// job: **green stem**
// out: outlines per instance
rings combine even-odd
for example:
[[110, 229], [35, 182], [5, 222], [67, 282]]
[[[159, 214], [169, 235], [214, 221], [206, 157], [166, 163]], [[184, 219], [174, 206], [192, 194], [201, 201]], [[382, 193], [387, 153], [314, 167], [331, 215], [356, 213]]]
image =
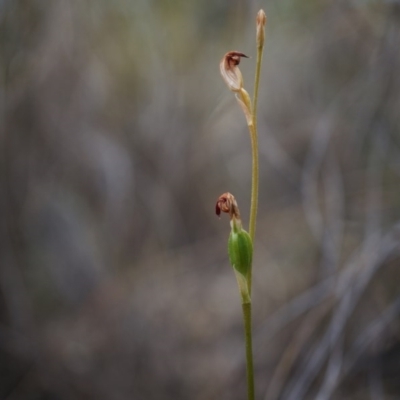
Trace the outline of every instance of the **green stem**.
[[[251, 141], [252, 155], [252, 178], [251, 199], [249, 233], [253, 243], [253, 250], [255, 243], [255, 239], [256, 221], [258, 205], [259, 177], [259, 159], [257, 123], [257, 108], [260, 77], [263, 49], [263, 43], [257, 46], [256, 72], [255, 74], [254, 91], [252, 111], [252, 123], [249, 127]], [[250, 295], [252, 288], [252, 269], [249, 270], [248, 277], [248, 284]]]
[[254, 126], [257, 131], [257, 111], [258, 97], [259, 87], [261, 68], [263, 52], [264, 43], [263, 42], [257, 45], [257, 51], [256, 68], [254, 85], [253, 104], [253, 122]]
[[[249, 127], [250, 131], [252, 154], [252, 175], [251, 198], [250, 218], [249, 227], [249, 233], [252, 240], [253, 246], [253, 253], [254, 251], [254, 240], [255, 236], [256, 220], [258, 205], [258, 197], [259, 175], [258, 147], [257, 129], [254, 125]], [[252, 290], [252, 266], [248, 272], [247, 282], [250, 295]]]
[[254, 374], [253, 363], [252, 340], [252, 326], [251, 319], [252, 321], [251, 312], [251, 301], [246, 303], [242, 303], [243, 316], [244, 322], [245, 337], [246, 345], [246, 354], [247, 376], [247, 384], [248, 400], [254, 400], [255, 396], [254, 389]]

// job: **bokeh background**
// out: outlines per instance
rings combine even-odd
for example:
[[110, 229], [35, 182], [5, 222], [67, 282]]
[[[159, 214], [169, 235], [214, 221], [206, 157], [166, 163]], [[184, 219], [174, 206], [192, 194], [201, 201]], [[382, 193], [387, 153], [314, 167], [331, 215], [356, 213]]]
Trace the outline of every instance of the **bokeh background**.
[[266, 400], [337, 399], [400, 399], [400, 371], [400, 2], [396, 0], [213, 0], [51, 0], [1, 0], [0, 5], [1, 80], [0, 85], [0, 398], [10, 400], [94, 399], [99, 400], [151, 399], [245, 399], [245, 368], [241, 309], [235, 279], [227, 258], [228, 219], [214, 217], [215, 201], [222, 192], [230, 191], [236, 196], [246, 226], [248, 219], [251, 162], [249, 140], [244, 116], [220, 77], [219, 62], [225, 52], [238, 49], [253, 57], [240, 63], [247, 91], [252, 92], [255, 56], [255, 15], [260, 6], [268, 12], [267, 36], [259, 101], [260, 199], [254, 267], [254, 345], [257, 398]]

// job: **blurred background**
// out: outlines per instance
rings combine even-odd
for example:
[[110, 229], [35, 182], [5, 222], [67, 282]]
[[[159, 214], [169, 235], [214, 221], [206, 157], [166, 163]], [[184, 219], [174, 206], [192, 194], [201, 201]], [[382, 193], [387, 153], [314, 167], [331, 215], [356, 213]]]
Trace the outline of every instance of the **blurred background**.
[[257, 398], [266, 400], [333, 399], [400, 399], [400, 51], [400, 2], [396, 0], [228, 0], [85, 0], [0, 0], [0, 151], [0, 398], [9, 400], [244, 399], [246, 390], [242, 316], [236, 282], [227, 258], [228, 218], [213, 215], [217, 196], [229, 190], [236, 196], [246, 227], [250, 200], [250, 145], [244, 116], [219, 75], [219, 61], [228, 50], [239, 50], [253, 57], [241, 63], [245, 88], [252, 94], [255, 57], [255, 16], [260, 6], [266, 10], [268, 22], [259, 101], [260, 195], [253, 278], [254, 344]]

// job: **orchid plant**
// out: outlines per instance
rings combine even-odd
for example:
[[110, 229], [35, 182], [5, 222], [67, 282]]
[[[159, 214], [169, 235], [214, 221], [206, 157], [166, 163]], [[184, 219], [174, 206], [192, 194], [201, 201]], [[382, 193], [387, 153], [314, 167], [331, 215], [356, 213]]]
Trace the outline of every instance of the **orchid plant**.
[[259, 83], [265, 35], [266, 15], [264, 11], [260, 10], [257, 15], [256, 22], [256, 31], [257, 53], [253, 100], [244, 88], [242, 75], [238, 66], [242, 58], [249, 58], [244, 54], [237, 51], [231, 51], [225, 54], [220, 63], [220, 72], [229, 89], [234, 92], [237, 100], [245, 115], [250, 135], [252, 154], [252, 179], [249, 233], [243, 228], [238, 205], [234, 196], [230, 193], [224, 193], [218, 199], [216, 205], [216, 213], [219, 217], [221, 212], [229, 213], [231, 229], [228, 241], [228, 251], [230, 262], [234, 270], [238, 284], [241, 297], [245, 335], [247, 375], [247, 384], [248, 400], [255, 400], [252, 339], [251, 291], [252, 283], [252, 264], [258, 202], [259, 171], [258, 162], [257, 110]]

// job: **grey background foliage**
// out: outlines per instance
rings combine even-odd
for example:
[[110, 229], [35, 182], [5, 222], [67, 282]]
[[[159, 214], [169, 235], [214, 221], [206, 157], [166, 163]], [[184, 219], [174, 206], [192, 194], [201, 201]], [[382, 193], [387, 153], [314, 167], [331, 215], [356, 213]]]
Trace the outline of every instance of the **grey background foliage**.
[[253, 57], [241, 63], [246, 89], [251, 92], [255, 57], [254, 21], [257, 10], [263, 6], [268, 16], [267, 37], [260, 93], [259, 124], [260, 146], [260, 202], [254, 265], [254, 348], [257, 398], [266, 400], [335, 399], [397, 399], [400, 395], [399, 265], [400, 213], [400, 4], [397, 0], [171, 1], [82, 1], [4, 0], [0, 2], [0, 122], [0, 398], [11, 400], [52, 399], [244, 399], [245, 373], [241, 314], [235, 279], [227, 259], [228, 220], [214, 217], [215, 200], [226, 190], [236, 195], [246, 226], [248, 221], [251, 159], [249, 140], [243, 115], [219, 75], [218, 64], [225, 52], [238, 49]]

